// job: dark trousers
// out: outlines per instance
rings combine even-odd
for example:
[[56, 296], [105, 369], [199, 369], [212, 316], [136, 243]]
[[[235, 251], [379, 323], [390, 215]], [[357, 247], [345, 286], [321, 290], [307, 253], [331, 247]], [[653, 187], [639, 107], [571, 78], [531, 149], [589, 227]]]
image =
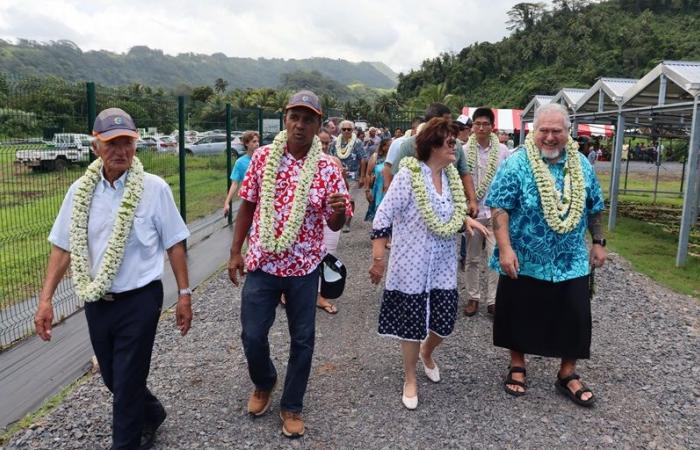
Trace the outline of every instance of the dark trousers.
[[281, 400], [281, 409], [301, 413], [303, 406], [303, 400], [310, 372], [314, 347], [316, 302], [319, 279], [318, 267], [308, 275], [296, 277], [278, 277], [259, 270], [247, 274], [242, 292], [241, 315], [242, 332], [241, 336], [251, 379], [257, 388], [263, 390], [270, 390], [276, 382], [277, 373], [270, 356], [268, 334], [275, 318], [275, 312], [283, 293], [286, 298], [286, 311], [290, 336], [290, 349], [283, 394]]
[[133, 449], [139, 446], [144, 423], [155, 421], [163, 412], [163, 407], [155, 396], [146, 388], [146, 382], [149, 371], [152, 351], [158, 320], [161, 312], [163, 300], [163, 289], [161, 281], [155, 281], [144, 287], [127, 294], [118, 294], [114, 301], [101, 300], [85, 304], [85, 311], [91, 342], [100, 367], [102, 377], [107, 387], [113, 394], [113, 449]]

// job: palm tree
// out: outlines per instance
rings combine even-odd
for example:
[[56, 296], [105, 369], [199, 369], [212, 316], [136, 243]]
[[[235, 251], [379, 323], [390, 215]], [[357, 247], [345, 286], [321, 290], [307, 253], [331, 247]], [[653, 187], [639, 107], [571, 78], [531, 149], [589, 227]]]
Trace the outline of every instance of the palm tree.
[[229, 83], [225, 80], [221, 78], [216, 78], [214, 88], [217, 93], [224, 93]]

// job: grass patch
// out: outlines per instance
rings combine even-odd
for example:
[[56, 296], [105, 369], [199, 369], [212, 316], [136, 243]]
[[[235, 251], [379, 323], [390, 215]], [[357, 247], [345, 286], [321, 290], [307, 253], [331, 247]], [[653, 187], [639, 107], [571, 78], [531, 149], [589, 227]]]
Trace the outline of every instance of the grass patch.
[[608, 241], [609, 250], [616, 252], [629, 261], [635, 270], [648, 276], [660, 284], [665, 286], [676, 292], [689, 295], [700, 300], [700, 257], [689, 255], [686, 266], [680, 268], [675, 266], [675, 261], [678, 242], [678, 236], [665, 230], [661, 227], [649, 224], [642, 221], [624, 217], [618, 217], [615, 231], [606, 233]]
[[79, 378], [75, 381], [62, 389], [60, 392], [46, 400], [39, 409], [27, 415], [7, 428], [0, 436], [0, 445], [5, 445], [12, 437], [16, 433], [27, 428], [48, 414], [59, 405], [76, 389], [87, 381], [92, 375], [88, 373]]

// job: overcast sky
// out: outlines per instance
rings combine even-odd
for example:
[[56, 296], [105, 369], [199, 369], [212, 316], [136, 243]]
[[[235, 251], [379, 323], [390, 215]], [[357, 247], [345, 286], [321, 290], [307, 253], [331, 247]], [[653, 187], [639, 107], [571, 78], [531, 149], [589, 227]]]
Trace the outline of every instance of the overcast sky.
[[506, 13], [518, 0], [429, 0], [423, 1], [403, 0], [345, 1], [313, 0], [301, 1], [279, 0], [235, 0], [225, 1], [203, 0], [109, 0], [0, 0], [0, 39], [24, 38], [40, 41], [67, 39], [76, 43], [84, 50], [106, 50], [122, 53], [135, 45], [146, 45], [172, 55], [187, 52], [210, 54], [220, 52], [229, 56], [279, 58], [331, 57], [357, 61], [382, 61], [398, 72], [417, 68], [424, 59], [434, 57], [444, 51], [456, 52], [477, 41], [498, 41], [509, 33], [505, 27]]

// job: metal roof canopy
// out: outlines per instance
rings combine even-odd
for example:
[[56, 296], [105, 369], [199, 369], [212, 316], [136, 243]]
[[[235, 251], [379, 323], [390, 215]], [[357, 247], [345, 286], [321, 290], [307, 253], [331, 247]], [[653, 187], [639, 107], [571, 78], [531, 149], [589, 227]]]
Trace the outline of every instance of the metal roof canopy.
[[577, 103], [582, 96], [586, 94], [587, 89], [571, 88], [562, 88], [551, 100], [552, 103], [559, 103], [564, 106], [571, 110], [575, 111], [575, 107]]
[[523, 143], [525, 139], [525, 124], [534, 120], [534, 114], [537, 109], [542, 106], [550, 103], [555, 96], [543, 95], [535, 95], [525, 108], [521, 112], [521, 119], [519, 141], [521, 143]]
[[623, 78], [610, 78], [602, 77], [580, 98], [573, 109], [577, 114], [587, 112], [600, 112], [618, 109], [622, 103], [624, 94], [640, 80]]
[[[676, 266], [684, 266], [687, 260], [690, 229], [697, 220], [700, 203], [700, 62], [674, 61], [663, 61], [633, 85], [634, 80], [602, 78], [581, 97], [572, 116], [574, 123], [583, 120], [589, 123], [616, 123], [616, 134], [610, 188], [610, 207], [608, 229], [615, 229], [622, 149], [625, 128], [640, 127], [647, 127], [663, 131], [664, 129], [679, 130], [689, 135], [689, 145], [683, 207], [676, 260]], [[620, 95], [627, 83], [632, 85]], [[595, 109], [592, 110], [591, 101], [595, 101]]]

